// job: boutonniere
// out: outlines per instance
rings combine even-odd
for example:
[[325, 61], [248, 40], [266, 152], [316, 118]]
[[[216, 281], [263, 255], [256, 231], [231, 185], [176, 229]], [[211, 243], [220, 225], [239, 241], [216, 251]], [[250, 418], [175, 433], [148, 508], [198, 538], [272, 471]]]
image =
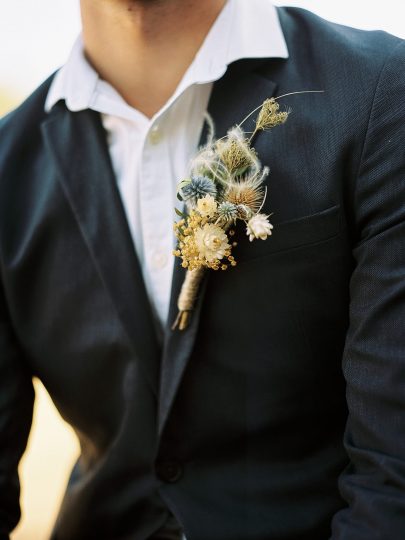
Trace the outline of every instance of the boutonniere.
[[[182, 181], [178, 187], [178, 198], [185, 202], [186, 214], [174, 209], [180, 218], [174, 225], [174, 231], [177, 238], [177, 248], [173, 251], [174, 255], [182, 259], [182, 266], [187, 270], [177, 302], [179, 313], [171, 328], [183, 330], [187, 327], [198, 293], [200, 283], [206, 270], [226, 270], [237, 265], [231, 249], [236, 246], [234, 226], [239, 219], [246, 224], [246, 233], [251, 241], [258, 239], [265, 240], [272, 234], [273, 226], [269, 221], [270, 215], [261, 212], [267, 193], [264, 182], [269, 172], [268, 167], [263, 167], [251, 142], [259, 131], [271, 129], [287, 121], [290, 111], [281, 111], [277, 100], [284, 96], [278, 98], [269, 98], [237, 125], [228, 130], [226, 136], [215, 140], [213, 120], [206, 114], [209, 131], [207, 143], [198, 152], [191, 162], [189, 178]], [[256, 112], [255, 130], [248, 134], [243, 130], [242, 124]]]

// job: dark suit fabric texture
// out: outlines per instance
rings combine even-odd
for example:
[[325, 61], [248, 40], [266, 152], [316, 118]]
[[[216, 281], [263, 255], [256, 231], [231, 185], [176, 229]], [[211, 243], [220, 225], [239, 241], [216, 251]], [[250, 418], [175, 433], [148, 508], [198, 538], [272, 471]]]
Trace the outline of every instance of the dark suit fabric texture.
[[219, 137], [268, 97], [304, 90], [324, 90], [320, 93], [293, 95], [279, 101], [293, 110], [286, 125], [258, 134], [253, 142], [263, 164], [270, 167], [264, 212], [271, 214], [275, 232], [265, 241], [249, 242], [243, 224], [236, 227], [235, 269], [206, 273], [189, 327], [182, 332], [169, 329], [176, 315], [176, 301], [185, 271], [175, 259], [169, 319], [162, 344], [157, 338], [139, 264], [118, 191], [99, 114], [89, 110], [71, 113], [61, 100], [48, 115], [43, 111], [50, 79], [0, 124], [0, 446], [0, 537], [6, 539], [20, 517], [17, 467], [30, 431], [33, 402], [32, 376], [40, 378], [64, 419], [72, 425], [80, 440], [82, 455], [75, 465], [52, 536], [52, 540], [142, 540], [166, 537], [160, 530], [175, 517], [189, 540], [404, 540], [405, 534], [405, 42], [384, 32], [365, 32], [329, 23], [306, 11], [294, 8], [277, 8], [291, 57], [287, 59], [242, 60], [234, 63], [214, 86], [209, 105]]

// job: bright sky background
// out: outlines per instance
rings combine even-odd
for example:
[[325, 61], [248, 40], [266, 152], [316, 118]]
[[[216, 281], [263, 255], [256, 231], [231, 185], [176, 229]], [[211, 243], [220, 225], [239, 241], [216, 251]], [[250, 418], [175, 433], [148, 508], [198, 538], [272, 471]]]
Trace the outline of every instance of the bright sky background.
[[[80, 28], [80, 22], [78, 4], [80, 0], [0, 0], [0, 89], [11, 91], [22, 97], [28, 94], [54, 70], [65, 61], [73, 41]], [[280, 5], [287, 4], [307, 8], [326, 18], [349, 25], [369, 29], [381, 28], [405, 38], [405, 0], [383, 0], [383, 2], [371, 2], [367, 0], [297, 0], [295, 1], [275, 1]]]

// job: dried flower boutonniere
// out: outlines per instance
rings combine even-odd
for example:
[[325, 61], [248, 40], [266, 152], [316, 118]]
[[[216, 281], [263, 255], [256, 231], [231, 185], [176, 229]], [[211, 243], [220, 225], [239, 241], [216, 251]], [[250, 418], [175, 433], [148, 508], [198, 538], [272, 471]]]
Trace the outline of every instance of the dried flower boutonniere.
[[[266, 189], [263, 184], [269, 172], [268, 167], [262, 167], [256, 152], [252, 146], [253, 139], [257, 132], [270, 129], [284, 123], [288, 119], [289, 111], [281, 111], [276, 98], [265, 99], [262, 105], [253, 111], [238, 125], [230, 129], [225, 137], [215, 140], [212, 119], [207, 115], [206, 119], [209, 126], [208, 142], [197, 154], [191, 162], [189, 178], [179, 183], [178, 190], [178, 198], [184, 202], [188, 213], [184, 214], [175, 209], [180, 218], [173, 226], [178, 242], [174, 254], [182, 259], [182, 265], [187, 271], [177, 303], [179, 312], [172, 329], [178, 328], [182, 330], [186, 328], [197, 296], [200, 283], [206, 269], [223, 270], [238, 264], [232, 254], [232, 249], [236, 244], [233, 238], [235, 233], [234, 226], [237, 220], [244, 220], [249, 240], [260, 239], [264, 240], [272, 234], [273, 225], [269, 221], [270, 216], [261, 212], [266, 196]], [[242, 128], [243, 123], [258, 111], [254, 131], [248, 135]]]

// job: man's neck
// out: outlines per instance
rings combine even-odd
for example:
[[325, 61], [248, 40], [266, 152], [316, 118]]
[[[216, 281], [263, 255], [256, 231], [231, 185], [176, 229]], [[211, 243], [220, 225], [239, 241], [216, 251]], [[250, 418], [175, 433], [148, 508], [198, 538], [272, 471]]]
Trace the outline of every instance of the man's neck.
[[170, 98], [204, 40], [213, 23], [227, 0], [81, 0], [81, 7], [85, 53], [90, 62], [102, 78], [108, 82], [120, 93], [127, 103], [139, 110], [147, 116], [152, 117]]

